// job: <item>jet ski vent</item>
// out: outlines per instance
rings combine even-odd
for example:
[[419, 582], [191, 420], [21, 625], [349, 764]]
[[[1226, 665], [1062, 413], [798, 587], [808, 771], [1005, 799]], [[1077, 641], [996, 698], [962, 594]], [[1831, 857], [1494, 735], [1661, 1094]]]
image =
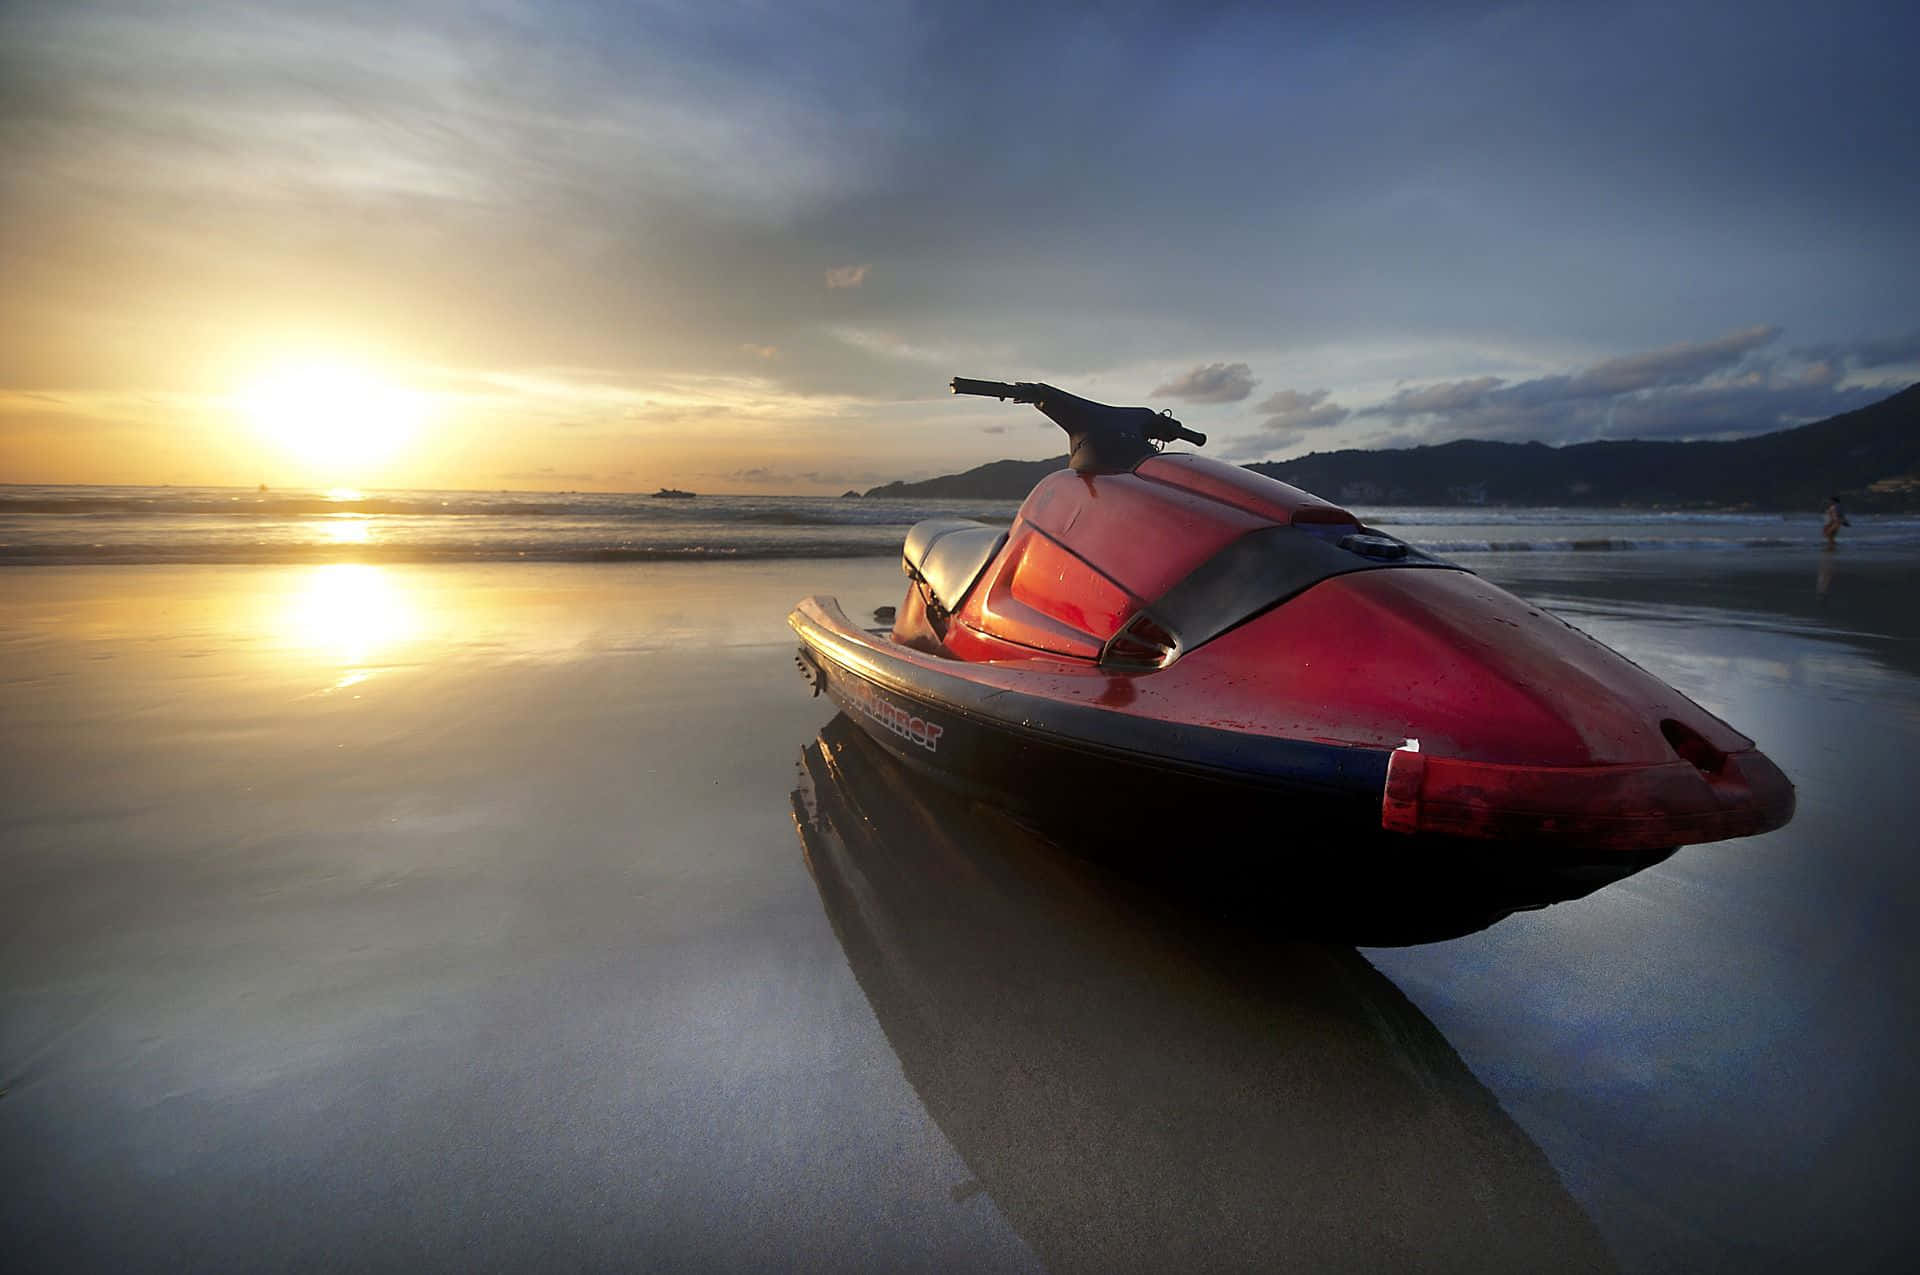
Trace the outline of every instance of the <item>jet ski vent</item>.
[[1098, 661], [1102, 667], [1123, 670], [1149, 671], [1165, 667], [1179, 654], [1179, 642], [1145, 611], [1140, 611], [1108, 641]]
[[1695, 731], [1676, 720], [1670, 718], [1660, 721], [1660, 731], [1678, 755], [1704, 773], [1710, 775], [1718, 773], [1727, 761], [1727, 754], [1714, 746]]
[[1346, 535], [1337, 542], [1339, 547], [1369, 558], [1381, 560], [1396, 560], [1407, 556], [1408, 548], [1406, 544], [1387, 536], [1366, 533]]

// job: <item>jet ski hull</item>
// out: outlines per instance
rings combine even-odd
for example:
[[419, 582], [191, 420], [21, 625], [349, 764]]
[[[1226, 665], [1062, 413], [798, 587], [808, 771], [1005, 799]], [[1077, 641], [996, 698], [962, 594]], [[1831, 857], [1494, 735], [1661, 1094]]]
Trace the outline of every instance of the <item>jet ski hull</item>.
[[964, 791], [1018, 811], [1108, 831], [1256, 846], [1262, 855], [1330, 837], [1392, 845], [1506, 845], [1603, 883], [1663, 857], [1678, 845], [1750, 834], [1784, 822], [1792, 807], [1792, 786], [1756, 751], [1724, 757], [1717, 786], [1686, 761], [1606, 766], [1501, 766], [1424, 755], [1407, 747], [1370, 747], [1169, 720], [1129, 709], [1136, 690], [1131, 678], [1055, 668], [961, 662], [917, 651], [853, 625], [831, 598], [809, 598], [788, 617], [801, 643], [799, 660], [810, 681], [895, 757]]
[[856, 628], [831, 598], [806, 598], [790, 615], [806, 676], [892, 756], [1002, 807], [1167, 861], [1190, 849], [1246, 866], [1299, 865], [1426, 854], [1436, 863], [1502, 862], [1558, 880], [1604, 884], [1684, 845], [1763, 833], [1791, 819], [1793, 786], [1748, 738], [1670, 685], [1552, 614], [1309, 493], [1239, 467], [1151, 446], [1170, 439], [1205, 440], [1149, 410], [1092, 404], [1044, 384], [954, 380], [954, 391], [1031, 403], [1069, 432], [1071, 465], [1040, 480], [1006, 529], [953, 518], [925, 521], [908, 532], [901, 563], [910, 585], [887, 633]]

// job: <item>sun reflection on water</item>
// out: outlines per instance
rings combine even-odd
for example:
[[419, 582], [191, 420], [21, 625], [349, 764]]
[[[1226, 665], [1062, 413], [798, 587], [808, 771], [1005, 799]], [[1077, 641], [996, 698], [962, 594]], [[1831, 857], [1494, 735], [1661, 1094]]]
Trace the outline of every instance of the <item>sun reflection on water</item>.
[[323, 525], [327, 542], [334, 544], [363, 545], [370, 542], [371, 523], [368, 519], [351, 515], [333, 515], [328, 518]]
[[347, 667], [337, 687], [352, 685], [370, 675], [365, 667], [391, 655], [396, 648], [422, 635], [426, 619], [419, 604], [389, 569], [367, 564], [339, 563], [308, 567], [295, 590], [289, 594], [280, 618], [282, 633], [289, 646]]

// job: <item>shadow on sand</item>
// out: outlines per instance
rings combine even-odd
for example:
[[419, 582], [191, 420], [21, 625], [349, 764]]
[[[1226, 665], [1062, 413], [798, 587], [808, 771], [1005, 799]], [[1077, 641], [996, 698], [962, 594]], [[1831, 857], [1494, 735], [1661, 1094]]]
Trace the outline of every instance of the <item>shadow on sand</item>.
[[998, 813], [912, 775], [838, 717], [803, 751], [793, 807], [807, 862], [851, 967], [915, 1090], [985, 1191], [1042, 1262], [1055, 1271], [1274, 1269], [1610, 1269], [1604, 1245], [1538, 1150], [1473, 1077], [1437, 1030], [1352, 948], [1289, 940], [1188, 905], [1086, 862]]

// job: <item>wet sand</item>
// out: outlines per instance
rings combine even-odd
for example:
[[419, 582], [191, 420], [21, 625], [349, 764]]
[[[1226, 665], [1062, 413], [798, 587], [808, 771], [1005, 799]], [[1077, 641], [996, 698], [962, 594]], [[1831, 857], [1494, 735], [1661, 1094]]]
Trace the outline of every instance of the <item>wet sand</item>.
[[1271, 1254], [1273, 1267], [1444, 1265], [1537, 1270], [1540, 1260], [1642, 1269], [1866, 1268], [1912, 1250], [1915, 1176], [1906, 1065], [1919, 1041], [1909, 758], [1920, 744], [1920, 617], [1913, 612], [1914, 564], [1839, 555], [1509, 555], [1479, 565], [1610, 642], [1756, 737], [1800, 785], [1797, 822], [1770, 837], [1691, 849], [1623, 884], [1447, 943], [1366, 951], [1214, 929], [1033, 844], [1018, 830], [832, 754], [827, 712], [792, 670], [783, 614], [802, 592], [838, 592], [850, 609], [898, 601], [898, 569], [888, 560], [723, 565], [18, 569], [0, 572], [0, 1089], [0, 1260], [13, 1269], [278, 1268], [1191, 1269]]
[[1663, 554], [1510, 562], [1491, 573], [1641, 662], [1756, 739], [1798, 785], [1795, 822], [1768, 836], [1696, 847], [1581, 902], [1517, 917], [1454, 943], [1367, 954], [1425, 1012], [1542, 1148], [1598, 1224], [1624, 1267], [1635, 1270], [1873, 1270], [1906, 1268], [1920, 1247], [1911, 1201], [1920, 1197], [1919, 1107], [1910, 1073], [1920, 1042], [1920, 858], [1913, 853], [1920, 805], [1912, 770], [1920, 741], [1920, 565], [1846, 553], [1709, 557], [1668, 565]]

